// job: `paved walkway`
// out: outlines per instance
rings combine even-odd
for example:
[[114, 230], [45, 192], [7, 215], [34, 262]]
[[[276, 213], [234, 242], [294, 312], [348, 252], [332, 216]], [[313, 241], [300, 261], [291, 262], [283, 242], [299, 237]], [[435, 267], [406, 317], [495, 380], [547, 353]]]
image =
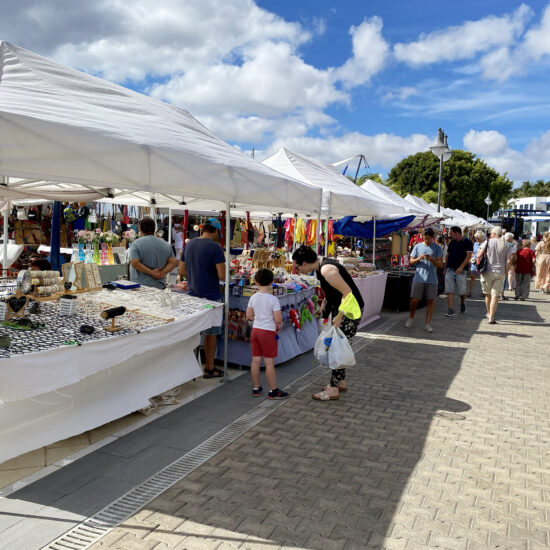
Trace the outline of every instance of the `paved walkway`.
[[[300, 548], [309, 550], [354, 549], [494, 548], [525, 549], [550, 548], [550, 297], [532, 293], [531, 301], [500, 303], [496, 326], [483, 321], [484, 306], [480, 299], [469, 300], [467, 314], [445, 319], [446, 301], [438, 299], [433, 324], [435, 331], [431, 336], [422, 331], [424, 310], [418, 310], [415, 326], [406, 330], [402, 313], [395, 324], [375, 339], [363, 332], [355, 343], [359, 365], [348, 373], [350, 389], [337, 401], [322, 403], [310, 399], [326, 375], [292, 398], [249, 431], [99, 541], [91, 548], [128, 549], [248, 550]], [[61, 522], [67, 522], [91, 489], [89, 483], [70, 500], [53, 505]], [[20, 502], [36, 501], [41, 492], [13, 495]], [[132, 457], [130, 446], [122, 446], [116, 452], [127, 459]], [[4, 531], [0, 533], [0, 548], [20, 548], [8, 545]], [[140, 445], [139, 431], [131, 444]], [[110, 492], [121, 492], [114, 482]], [[225, 388], [223, 398], [232, 399]], [[246, 400], [239, 394], [238, 404]]]

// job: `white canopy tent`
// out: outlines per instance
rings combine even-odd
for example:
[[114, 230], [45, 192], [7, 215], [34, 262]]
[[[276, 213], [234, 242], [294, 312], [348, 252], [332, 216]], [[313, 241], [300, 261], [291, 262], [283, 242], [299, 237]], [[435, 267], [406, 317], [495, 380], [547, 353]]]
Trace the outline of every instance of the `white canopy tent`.
[[[383, 202], [367, 191], [359, 187], [338, 172], [335, 167], [282, 148], [278, 152], [263, 161], [264, 164], [288, 176], [299, 180], [323, 190], [323, 203], [321, 211], [327, 218], [332, 215], [343, 216], [360, 216], [374, 219], [379, 218], [390, 218], [405, 215], [405, 208], [388, 202]], [[325, 235], [325, 242], [328, 242], [328, 235]]]
[[277, 208], [294, 206], [316, 210], [320, 200], [314, 201], [318, 191], [284, 177], [243, 154], [213, 134], [186, 111], [114, 84], [58, 64], [7, 42], [0, 41], [0, 175], [58, 182], [77, 183], [94, 187], [116, 187], [121, 189], [157, 192], [237, 203], [241, 202]]
[[336, 168], [330, 165], [293, 152], [282, 147], [278, 152], [261, 162], [285, 175], [321, 189], [325, 191], [322, 210], [333, 215], [346, 216], [351, 215], [367, 217], [393, 217], [406, 214], [404, 208], [386, 201], [382, 201], [367, 191], [363, 190], [338, 172]]
[[[0, 183], [6, 183], [6, 178], [22, 178], [80, 185], [94, 189], [115, 188], [119, 189], [172, 194], [181, 197], [193, 197], [224, 202], [229, 213], [231, 203], [244, 203], [285, 210], [299, 208], [315, 211], [320, 207], [322, 194], [319, 189], [282, 175], [248, 157], [216, 136], [186, 111], [106, 81], [61, 65], [4, 41], [0, 42]], [[229, 214], [226, 221], [226, 247], [228, 247]], [[9, 198], [0, 186], [0, 201]], [[7, 214], [3, 228], [7, 231]], [[229, 296], [226, 284], [226, 303]]]
[[396, 193], [388, 187], [369, 179], [361, 185], [361, 188], [369, 192], [380, 200], [388, 201], [398, 206], [402, 206], [407, 214], [413, 214], [416, 216], [409, 226], [414, 227], [420, 224], [428, 225], [441, 218], [430, 214], [416, 205], [412, 204]]

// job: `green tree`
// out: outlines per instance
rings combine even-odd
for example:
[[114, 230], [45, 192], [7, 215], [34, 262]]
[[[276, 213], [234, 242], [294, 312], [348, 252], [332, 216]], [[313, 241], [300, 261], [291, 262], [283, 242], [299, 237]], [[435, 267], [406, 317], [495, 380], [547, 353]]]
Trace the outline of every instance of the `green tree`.
[[[467, 212], [484, 218], [487, 212], [484, 200], [490, 192], [492, 200], [491, 212], [495, 211], [501, 203], [512, 196], [512, 181], [508, 179], [506, 175], [501, 175], [472, 153], [460, 150], [453, 150], [451, 159], [443, 163], [442, 180], [442, 206]], [[388, 174], [392, 189], [402, 196], [410, 194], [430, 199], [430, 202], [437, 202], [437, 197], [439, 174], [439, 159], [429, 151], [411, 155], [398, 163]]]

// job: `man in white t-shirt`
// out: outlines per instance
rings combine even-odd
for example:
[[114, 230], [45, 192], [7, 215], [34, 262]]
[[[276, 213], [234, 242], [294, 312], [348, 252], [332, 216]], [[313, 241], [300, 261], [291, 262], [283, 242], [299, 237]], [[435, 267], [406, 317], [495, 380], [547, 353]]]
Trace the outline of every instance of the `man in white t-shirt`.
[[250, 298], [246, 313], [247, 319], [253, 322], [251, 337], [251, 350], [252, 354], [251, 375], [253, 386], [253, 396], [260, 396], [263, 390], [260, 384], [260, 364], [263, 356], [265, 366], [265, 372], [270, 390], [268, 395], [268, 399], [284, 399], [289, 396], [287, 392], [283, 392], [277, 387], [275, 373], [274, 360], [277, 355], [277, 329], [282, 323], [282, 315], [279, 300], [272, 294], [273, 274], [270, 269], [260, 269], [253, 275], [259, 291]]

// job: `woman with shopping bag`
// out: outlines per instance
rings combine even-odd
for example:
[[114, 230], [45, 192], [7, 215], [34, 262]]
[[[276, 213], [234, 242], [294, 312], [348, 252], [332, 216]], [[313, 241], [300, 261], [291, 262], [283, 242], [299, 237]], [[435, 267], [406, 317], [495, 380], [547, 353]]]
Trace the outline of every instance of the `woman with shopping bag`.
[[[350, 344], [357, 331], [364, 307], [364, 303], [360, 293], [351, 276], [343, 266], [338, 262], [327, 258], [321, 259], [311, 247], [302, 245], [294, 252], [292, 257], [296, 270], [303, 275], [315, 271], [325, 296], [322, 307], [322, 314], [324, 319], [331, 317], [333, 328], [338, 329], [346, 336]], [[339, 393], [347, 390], [345, 368], [333, 368], [329, 386], [323, 387], [321, 391], [312, 395], [313, 400], [326, 401], [339, 399]]]

